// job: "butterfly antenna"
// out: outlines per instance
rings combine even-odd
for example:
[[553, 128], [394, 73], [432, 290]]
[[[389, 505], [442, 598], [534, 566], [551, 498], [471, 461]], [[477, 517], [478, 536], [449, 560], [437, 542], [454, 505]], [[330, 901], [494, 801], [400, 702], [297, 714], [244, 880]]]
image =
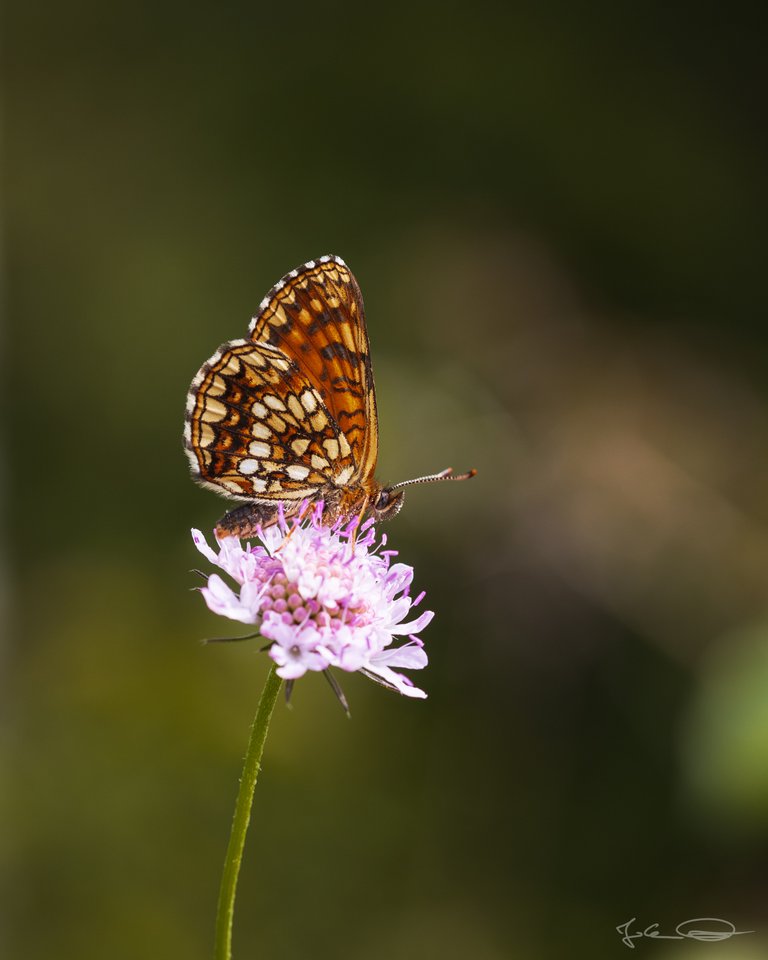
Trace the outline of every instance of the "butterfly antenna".
[[448, 468], [438, 473], [417, 478], [401, 482], [388, 487], [389, 491], [411, 485], [436, 482], [446, 480], [458, 481], [468, 479], [476, 475], [477, 471], [473, 469], [460, 474], [455, 474], [452, 468]]

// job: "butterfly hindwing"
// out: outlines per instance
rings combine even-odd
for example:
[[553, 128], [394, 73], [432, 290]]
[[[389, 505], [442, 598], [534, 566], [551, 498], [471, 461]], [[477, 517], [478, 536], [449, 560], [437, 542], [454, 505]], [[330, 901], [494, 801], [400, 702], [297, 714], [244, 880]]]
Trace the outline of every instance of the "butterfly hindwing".
[[331, 484], [344, 486], [355, 474], [356, 464], [349, 443], [318, 392], [295, 359], [274, 345], [238, 339], [222, 345], [197, 374], [189, 391], [185, 442], [193, 473], [200, 482], [238, 499], [298, 501], [320, 495]]

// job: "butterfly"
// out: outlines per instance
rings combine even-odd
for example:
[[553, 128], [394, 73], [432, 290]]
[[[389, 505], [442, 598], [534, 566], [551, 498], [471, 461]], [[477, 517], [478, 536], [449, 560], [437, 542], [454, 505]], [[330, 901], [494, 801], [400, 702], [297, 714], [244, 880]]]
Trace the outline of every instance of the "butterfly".
[[325, 255], [289, 272], [271, 288], [250, 324], [247, 338], [224, 342], [193, 378], [187, 400], [184, 441], [194, 480], [241, 503], [218, 521], [216, 535], [247, 538], [277, 521], [281, 505], [285, 516], [297, 514], [305, 501], [323, 501], [323, 523], [372, 514], [378, 520], [394, 516], [402, 506], [405, 486], [444, 480], [464, 480], [476, 474], [475, 469], [458, 475], [451, 469], [385, 487], [375, 477], [378, 447], [378, 426], [374, 385], [362, 297], [358, 283], [342, 258]]

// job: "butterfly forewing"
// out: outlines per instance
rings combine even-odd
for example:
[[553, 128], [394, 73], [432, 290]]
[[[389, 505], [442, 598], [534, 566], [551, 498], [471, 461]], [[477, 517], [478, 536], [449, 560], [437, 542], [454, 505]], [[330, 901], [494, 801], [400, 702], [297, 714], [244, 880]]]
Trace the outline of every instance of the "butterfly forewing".
[[350, 270], [338, 257], [324, 257], [290, 273], [275, 285], [264, 300], [250, 327], [251, 339], [277, 346], [289, 356], [296, 358], [302, 373], [317, 391], [349, 443], [357, 469], [356, 478], [364, 482], [374, 474], [377, 456], [377, 424], [375, 395], [362, 296], [358, 285]]
[[185, 441], [194, 476], [200, 482], [230, 496], [246, 500], [294, 502], [324, 495], [373, 478], [377, 446], [376, 410], [362, 300], [357, 283], [341, 260], [325, 257], [285, 276], [266, 297], [251, 325], [250, 339], [224, 343], [193, 380], [188, 401]]

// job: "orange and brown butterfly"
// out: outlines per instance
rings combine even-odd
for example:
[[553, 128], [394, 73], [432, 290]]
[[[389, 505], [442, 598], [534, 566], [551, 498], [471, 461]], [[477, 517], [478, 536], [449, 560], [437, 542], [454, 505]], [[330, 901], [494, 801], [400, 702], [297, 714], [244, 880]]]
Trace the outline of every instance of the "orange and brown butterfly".
[[184, 443], [195, 481], [243, 504], [228, 512], [217, 524], [217, 535], [246, 538], [277, 521], [280, 504], [288, 517], [298, 512], [303, 501], [324, 501], [323, 522], [330, 524], [341, 518], [361, 518], [369, 512], [378, 520], [395, 515], [403, 504], [403, 487], [415, 483], [465, 479], [475, 474], [474, 470], [458, 475], [449, 470], [386, 487], [375, 479], [378, 444], [376, 401], [362, 296], [354, 276], [340, 257], [324, 256], [289, 272], [270, 290], [250, 324], [248, 338], [224, 342], [193, 378], [187, 401]]

